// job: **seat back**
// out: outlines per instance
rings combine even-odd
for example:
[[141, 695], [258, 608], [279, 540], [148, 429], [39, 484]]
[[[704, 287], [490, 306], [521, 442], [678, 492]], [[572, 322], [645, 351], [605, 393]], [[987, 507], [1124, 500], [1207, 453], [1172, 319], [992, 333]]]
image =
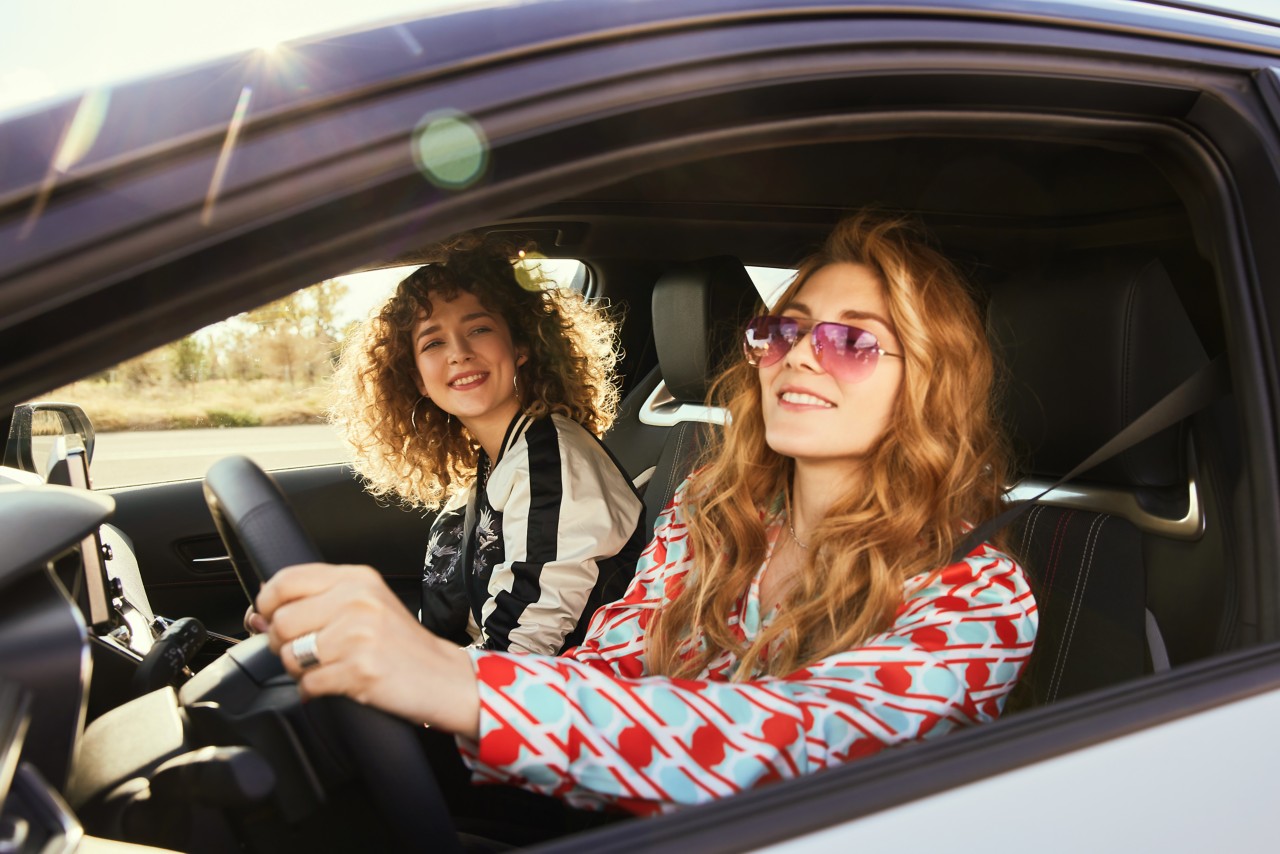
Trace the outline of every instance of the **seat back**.
[[[1011, 277], [993, 289], [988, 314], [991, 336], [1010, 373], [1005, 409], [1027, 492], [1047, 486], [1079, 463], [1203, 364], [1207, 357], [1163, 268], [1153, 257], [1112, 251], [1084, 254]], [[1196, 503], [1188, 495], [1188, 466], [1184, 431], [1174, 427], [1145, 441], [1045, 497], [1007, 533], [1009, 546], [1031, 575], [1039, 606], [1040, 624], [1035, 650], [1016, 704], [1037, 705], [1116, 683], [1168, 665], [1159, 628], [1147, 607], [1147, 568], [1143, 560], [1153, 538], [1198, 536], [1198, 528], [1173, 524]]]
[[1036, 648], [1016, 696], [1017, 705], [1036, 706], [1137, 677], [1152, 670], [1147, 651], [1146, 596], [1141, 532], [1125, 519], [1109, 514], [1041, 504], [1028, 511], [1009, 531], [1011, 547], [1032, 576], [1040, 617]]
[[717, 373], [739, 346], [738, 336], [760, 298], [742, 263], [727, 255], [674, 266], [657, 281], [652, 296], [652, 315], [658, 367], [633, 388], [621, 404], [619, 420], [604, 440], [643, 490], [648, 522], [652, 524], [696, 463], [704, 447], [723, 420], [723, 413], [705, 406], [707, 393]]

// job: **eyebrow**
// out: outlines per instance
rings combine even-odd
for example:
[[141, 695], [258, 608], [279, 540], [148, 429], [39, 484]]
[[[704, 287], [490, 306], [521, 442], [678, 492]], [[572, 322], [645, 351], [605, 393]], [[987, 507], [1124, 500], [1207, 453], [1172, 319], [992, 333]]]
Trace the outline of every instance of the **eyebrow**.
[[[473, 320], [485, 318], [493, 319], [493, 315], [488, 312], [482, 311], [468, 314], [462, 317], [459, 322], [464, 324]], [[437, 324], [427, 327], [420, 331], [416, 337], [415, 341], [439, 331], [440, 325]]]
[[[887, 319], [874, 312], [855, 309], [846, 309], [840, 313], [840, 320], [854, 320], [871, 319], [880, 323], [888, 330], [893, 331], [894, 327]], [[807, 305], [797, 302], [791, 302], [784, 306], [779, 311], [794, 311], [812, 317], [813, 313]]]

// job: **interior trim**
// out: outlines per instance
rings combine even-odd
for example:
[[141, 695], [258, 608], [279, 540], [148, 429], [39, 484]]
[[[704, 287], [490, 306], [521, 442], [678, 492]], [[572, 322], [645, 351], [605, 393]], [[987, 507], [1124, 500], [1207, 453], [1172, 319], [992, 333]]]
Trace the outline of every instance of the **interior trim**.
[[[1195, 476], [1195, 454], [1188, 448], [1187, 510], [1181, 518], [1172, 519], [1157, 515], [1141, 505], [1132, 491], [1099, 485], [1068, 484], [1057, 488], [1038, 499], [1038, 503], [1108, 514], [1123, 518], [1143, 532], [1171, 539], [1187, 541], [1198, 540], [1205, 532], [1206, 522]], [[1006, 501], [1011, 502], [1035, 498], [1043, 490], [1052, 485], [1053, 481], [1026, 477], [1005, 494]]]
[[34, 766], [24, 762], [19, 767], [9, 792], [20, 796], [14, 800], [26, 801], [28, 821], [36, 825], [37, 832], [45, 837], [43, 851], [53, 854], [69, 854], [79, 850], [85, 836], [83, 829], [73, 812], [59, 793], [45, 781]]
[[638, 415], [639, 420], [646, 425], [661, 427], [670, 427], [681, 422], [696, 422], [714, 424], [723, 426], [728, 420], [728, 413], [722, 408], [677, 401], [670, 393], [664, 381], [660, 381], [645, 401]]

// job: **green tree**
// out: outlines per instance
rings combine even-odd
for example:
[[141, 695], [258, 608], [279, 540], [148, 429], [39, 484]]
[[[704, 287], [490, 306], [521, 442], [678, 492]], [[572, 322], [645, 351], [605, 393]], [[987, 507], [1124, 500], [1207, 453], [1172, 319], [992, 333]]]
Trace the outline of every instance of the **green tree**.
[[264, 373], [284, 380], [292, 384], [295, 380], [296, 368], [301, 354], [304, 328], [309, 318], [304, 292], [296, 292], [284, 298], [245, 313], [242, 317], [254, 327], [256, 349], [265, 356]]
[[302, 292], [309, 296], [314, 306], [314, 326], [316, 337], [331, 342], [337, 342], [340, 332], [337, 322], [338, 307], [348, 293], [348, 287], [344, 283], [330, 279], [313, 286]]
[[192, 385], [205, 377], [206, 350], [194, 336], [187, 336], [169, 345], [170, 364], [173, 378], [186, 385]]
[[[249, 324], [251, 341], [246, 341], [241, 349], [252, 352], [260, 360], [261, 374], [294, 383], [300, 380], [312, 383], [330, 373], [339, 341], [338, 308], [347, 291], [345, 284], [332, 280], [326, 281], [241, 315], [240, 319]], [[229, 358], [227, 364], [235, 364], [238, 360]]]

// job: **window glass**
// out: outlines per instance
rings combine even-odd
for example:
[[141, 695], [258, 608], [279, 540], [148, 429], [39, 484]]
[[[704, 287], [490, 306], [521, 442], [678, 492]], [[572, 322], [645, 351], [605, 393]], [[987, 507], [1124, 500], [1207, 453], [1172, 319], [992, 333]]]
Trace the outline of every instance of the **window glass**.
[[[377, 309], [415, 267], [398, 267], [336, 277], [220, 323], [41, 397], [79, 403], [93, 422], [97, 436], [92, 468], [95, 489], [201, 478], [214, 461], [231, 454], [245, 454], [268, 470], [345, 462], [348, 452], [325, 421], [329, 379], [344, 339], [355, 324]], [[521, 273], [544, 281], [548, 286], [568, 287], [589, 293], [589, 270], [579, 261], [529, 258], [516, 264]]]
[[746, 270], [756, 287], [764, 304], [772, 308], [777, 300], [791, 282], [796, 272], [792, 269], [771, 267], [747, 266]]

